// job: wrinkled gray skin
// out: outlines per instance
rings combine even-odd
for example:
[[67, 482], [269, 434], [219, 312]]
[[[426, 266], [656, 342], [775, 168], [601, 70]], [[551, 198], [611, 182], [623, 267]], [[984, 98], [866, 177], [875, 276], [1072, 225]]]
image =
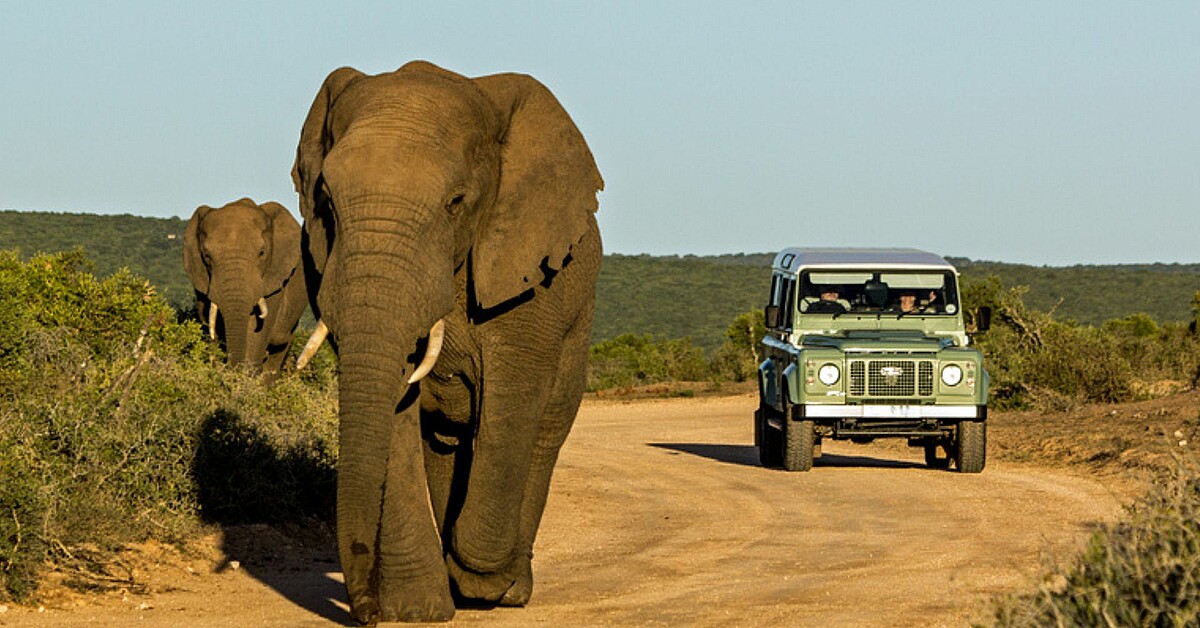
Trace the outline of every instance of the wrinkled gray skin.
[[[197, 310], [204, 325], [208, 326], [211, 307], [216, 303], [218, 315], [215, 334], [225, 347], [229, 364], [249, 366], [255, 372], [264, 371], [270, 376], [279, 370], [289, 348], [294, 330], [308, 302], [300, 251], [301, 229], [299, 224], [282, 205], [270, 201], [259, 206], [249, 199], [244, 198], [216, 209], [206, 206], [198, 207], [188, 223], [184, 246], [184, 264], [195, 290]], [[268, 310], [265, 317], [260, 317], [259, 299], [264, 299]]]
[[[328, 328], [340, 362], [340, 450], [338, 466], [337, 527], [339, 550], [353, 617], [360, 622], [449, 620], [456, 610], [451, 587], [461, 599], [523, 606], [532, 595], [532, 549], [558, 452], [573, 423], [583, 392], [601, 243], [594, 215], [603, 183], [582, 135], [548, 89], [527, 75], [505, 74], [469, 79], [420, 61], [392, 73], [369, 77], [347, 67], [332, 72], [317, 95], [304, 126], [293, 173], [304, 218], [312, 305]], [[417, 384], [406, 383], [424, 354], [429, 329], [440, 318], [446, 322], [445, 344], [433, 372]]]

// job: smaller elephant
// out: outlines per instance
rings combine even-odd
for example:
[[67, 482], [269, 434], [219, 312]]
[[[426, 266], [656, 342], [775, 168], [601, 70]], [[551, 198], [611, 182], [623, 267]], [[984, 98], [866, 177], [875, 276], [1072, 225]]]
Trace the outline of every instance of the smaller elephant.
[[188, 224], [183, 253], [184, 266], [194, 287], [198, 314], [207, 325], [211, 338], [220, 340], [226, 349], [228, 362], [235, 365], [248, 365], [254, 372], [277, 373], [290, 347], [294, 330], [307, 305], [307, 292], [301, 258], [301, 227], [287, 209], [275, 202], [257, 204], [248, 197], [217, 208], [202, 206], [196, 209]]

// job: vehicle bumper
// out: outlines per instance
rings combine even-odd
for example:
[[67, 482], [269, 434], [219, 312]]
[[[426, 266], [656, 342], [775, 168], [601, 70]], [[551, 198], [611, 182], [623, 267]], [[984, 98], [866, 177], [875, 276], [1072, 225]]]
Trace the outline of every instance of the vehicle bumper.
[[820, 419], [824, 418], [833, 419], [853, 418], [870, 419], [947, 419], [986, 420], [986, 406], [964, 405], [830, 405], [807, 404], [797, 408], [804, 418]]

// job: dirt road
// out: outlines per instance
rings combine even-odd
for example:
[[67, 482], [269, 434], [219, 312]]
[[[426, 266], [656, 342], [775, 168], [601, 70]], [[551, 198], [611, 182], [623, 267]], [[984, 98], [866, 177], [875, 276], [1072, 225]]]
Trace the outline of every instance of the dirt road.
[[[1046, 552], [1069, 556], [1084, 539], [1089, 526], [1117, 515], [1120, 499], [1100, 481], [1044, 468], [993, 462], [978, 476], [925, 469], [919, 451], [895, 446], [829, 443], [811, 473], [788, 473], [758, 467], [752, 432], [753, 396], [729, 398], [586, 403], [561, 456], [535, 555], [536, 594], [527, 609], [460, 610], [455, 625], [690, 626], [961, 626], [985, 618], [991, 595], [1026, 588]], [[42, 612], [13, 608], [0, 615], [0, 626], [349, 626], [333, 553], [295, 550], [284, 559], [217, 573], [181, 574], [174, 590]]]

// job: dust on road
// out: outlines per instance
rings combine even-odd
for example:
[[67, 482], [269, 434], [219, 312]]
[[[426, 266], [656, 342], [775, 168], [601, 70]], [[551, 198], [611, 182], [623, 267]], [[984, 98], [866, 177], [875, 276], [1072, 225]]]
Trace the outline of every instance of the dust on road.
[[[997, 593], [1027, 590], [1047, 552], [1066, 558], [1079, 548], [1091, 526], [1119, 515], [1121, 501], [1103, 481], [1047, 468], [991, 462], [981, 475], [966, 475], [926, 469], [920, 451], [895, 446], [828, 443], [811, 473], [790, 473], [758, 467], [751, 420], [753, 395], [727, 398], [586, 402], [560, 457], [534, 559], [536, 584], [533, 601], [524, 609], [460, 610], [454, 624], [501, 626], [556, 625], [591, 626], [737, 626], [752, 625], [959, 626], [986, 619], [989, 599]], [[331, 547], [328, 551], [297, 550], [277, 561], [214, 574], [183, 575], [163, 592], [42, 612], [13, 608], [0, 616], [0, 626], [351, 626]]]

